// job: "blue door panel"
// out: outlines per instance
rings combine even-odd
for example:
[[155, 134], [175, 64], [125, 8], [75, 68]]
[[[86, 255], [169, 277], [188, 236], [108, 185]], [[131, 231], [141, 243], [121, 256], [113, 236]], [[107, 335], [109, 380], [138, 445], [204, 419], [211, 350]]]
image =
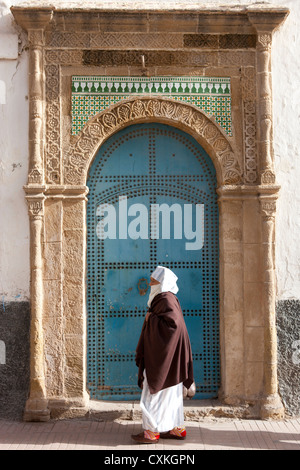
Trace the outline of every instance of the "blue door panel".
[[193, 309], [198, 312], [202, 311], [203, 305], [203, 277], [202, 273], [200, 269], [192, 268], [187, 269], [183, 268], [178, 268], [174, 271], [179, 279], [178, 284], [180, 287], [177, 297], [178, 296], [182, 309], [189, 310]]
[[100, 387], [98, 393], [102, 392], [100, 399], [105, 399], [109, 394], [112, 388], [118, 400], [128, 400], [128, 395], [132, 400], [132, 395], [136, 387], [136, 374], [133, 367], [132, 363], [127, 360], [119, 361], [112, 360], [106, 363], [103, 371], [106, 378], [106, 386]]
[[[91, 397], [95, 399], [124, 400], [140, 399], [140, 391], [137, 386], [137, 369], [135, 365], [135, 351], [146, 312], [149, 293], [149, 276], [157, 265], [166, 265], [178, 275], [179, 298], [191, 340], [198, 399], [217, 396], [219, 384], [219, 353], [218, 212], [215, 170], [211, 160], [204, 150], [192, 137], [177, 129], [161, 124], [140, 124], [128, 127], [106, 141], [99, 150], [90, 169], [88, 181], [89, 190], [87, 212], [87, 353], [88, 387]], [[157, 220], [154, 215], [158, 207], [162, 212]]]
[[[149, 243], [144, 240], [129, 240], [106, 240], [105, 243], [105, 252], [104, 259], [106, 263], [119, 262], [117, 263], [123, 262], [130, 263], [138, 261], [150, 255], [150, 250]], [[130, 245], [132, 250], [134, 250], [131, 255], [131, 250], [128, 250], [128, 245]]]
[[[132, 316], [130, 318], [126, 317], [118, 317], [120, 318], [108, 317], [105, 320], [105, 346], [107, 353], [111, 357], [119, 357], [127, 355], [134, 355], [135, 353], [136, 345], [139, 338], [139, 333], [142, 325], [141, 322], [141, 318]], [[132, 372], [136, 372], [134, 368]]]
[[138, 287], [139, 280], [144, 278], [149, 279], [149, 273], [144, 269], [138, 269], [122, 268], [120, 269], [107, 269], [104, 273], [104, 286], [102, 290], [103, 294], [103, 300], [106, 313], [110, 313], [126, 311], [136, 311], [138, 310], [144, 312], [145, 308], [145, 297], [140, 295]]
[[195, 161], [201, 152], [197, 144], [195, 145], [192, 138], [183, 133], [179, 133], [179, 131], [175, 137], [173, 130], [169, 132], [163, 131], [156, 136], [156, 153], [157, 157], [156, 162], [156, 168], [157, 174], [170, 175], [198, 175], [201, 164], [197, 165]]
[[135, 133], [134, 132], [129, 136], [123, 135], [123, 137], [118, 134], [118, 141], [112, 147], [111, 143], [111, 139], [102, 146], [101, 151], [102, 156], [101, 167], [101, 175], [111, 177], [115, 175], [123, 177], [133, 175], [148, 175], [148, 162], [149, 144], [143, 132]]

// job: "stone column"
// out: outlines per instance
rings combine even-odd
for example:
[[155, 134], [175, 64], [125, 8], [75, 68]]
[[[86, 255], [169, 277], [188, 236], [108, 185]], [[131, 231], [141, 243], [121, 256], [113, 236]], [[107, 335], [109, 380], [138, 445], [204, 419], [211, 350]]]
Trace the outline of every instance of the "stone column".
[[260, 179], [262, 184], [275, 183], [275, 177], [273, 161], [272, 134], [272, 95], [271, 72], [271, 46], [272, 38], [271, 33], [265, 32], [258, 32], [257, 55], [257, 67], [258, 89], [258, 147], [260, 166]]
[[47, 25], [52, 20], [53, 12], [52, 7], [47, 7], [35, 10], [30, 8], [28, 9], [20, 7], [12, 7], [11, 9], [17, 23], [28, 33], [29, 53], [29, 161], [28, 184], [42, 184], [44, 180], [44, 169], [43, 154], [44, 140], [43, 136], [44, 132], [44, 75], [43, 60], [44, 32]]
[[264, 323], [264, 361], [263, 384], [263, 395], [261, 405], [261, 418], [282, 418], [284, 414], [284, 409], [277, 391], [278, 386], [277, 379], [277, 344], [275, 310], [276, 291], [275, 282], [275, 235], [274, 230], [275, 222], [276, 200], [278, 196], [279, 187], [275, 185], [275, 179], [273, 149], [272, 108], [271, 56], [272, 34], [287, 15], [287, 11], [278, 9], [271, 18], [259, 11], [250, 13], [249, 18], [257, 32], [256, 64], [257, 68], [257, 147], [259, 166], [259, 179], [260, 185], [259, 189], [261, 208], [261, 230], [262, 234], [261, 247], [261, 274], [262, 296], [262, 311]]
[[43, 42], [43, 29], [30, 29], [28, 33], [29, 45], [29, 160], [28, 185], [24, 190], [31, 195], [27, 196], [30, 220], [30, 252], [31, 274], [30, 284], [31, 307], [30, 358], [30, 391], [24, 414], [24, 420], [31, 421], [47, 421], [50, 417], [46, 395], [44, 365], [43, 305], [43, 270], [42, 247], [42, 234], [44, 214], [44, 199], [43, 148], [43, 54], [42, 50]]
[[42, 184], [44, 179], [43, 170], [43, 107], [44, 103], [43, 90], [43, 54], [42, 50], [43, 42], [43, 29], [36, 29], [28, 31], [29, 47], [29, 160], [28, 183], [29, 184], [35, 183]]
[[262, 11], [255, 4], [252, 9], [250, 6], [248, 15], [249, 19], [257, 33], [256, 62], [257, 84], [256, 82], [257, 98], [257, 147], [260, 175], [259, 182], [262, 184], [275, 184], [275, 177], [273, 157], [273, 142], [272, 111], [272, 86], [271, 63], [271, 54], [272, 34], [280, 25], [284, 20], [288, 14], [288, 10], [281, 8], [274, 9], [272, 15]]
[[49, 185], [44, 193], [45, 197], [44, 210], [45, 210], [43, 242], [43, 252], [44, 270], [43, 268], [45, 298], [43, 304], [43, 324], [45, 367], [45, 382], [48, 402], [51, 418], [67, 418], [85, 416], [88, 411], [89, 396], [86, 390], [86, 301], [85, 293], [86, 253], [86, 205], [88, 188], [84, 186], [63, 186]]
[[275, 223], [276, 201], [275, 197], [261, 196], [260, 197], [262, 222], [262, 242], [261, 246], [262, 264], [262, 306], [264, 321], [264, 368], [263, 397], [261, 407], [261, 418], [276, 418], [281, 419], [284, 415], [284, 408], [278, 393], [277, 366], [277, 345], [276, 322], [275, 312], [276, 296], [275, 273]]
[[47, 402], [45, 386], [44, 361], [43, 315], [43, 272], [42, 249], [41, 241], [43, 225], [44, 198], [42, 195], [38, 197], [34, 196], [28, 196], [28, 203], [30, 222], [30, 251], [31, 273], [30, 285], [31, 305], [30, 344], [30, 384], [29, 397], [27, 401], [24, 416], [24, 420], [29, 421], [47, 421], [50, 416], [47, 406]]
[[24, 419], [28, 421], [45, 421], [49, 419], [48, 401], [46, 395], [44, 361], [43, 309], [43, 269], [42, 236], [44, 217], [44, 194], [45, 190], [44, 181], [44, 84], [43, 59], [44, 31], [47, 24], [51, 21], [53, 12], [51, 7], [36, 11], [13, 7], [12, 12], [17, 22], [28, 33], [29, 51], [29, 158], [28, 183], [24, 188], [29, 209], [30, 229], [30, 286], [31, 304], [30, 349], [30, 385], [29, 394], [24, 413]]
[[244, 325], [243, 298], [243, 270], [242, 231], [243, 217], [242, 215], [243, 205], [239, 187], [228, 187], [224, 186], [217, 189], [219, 197], [218, 201], [220, 217], [220, 349], [221, 371], [221, 388], [219, 392], [219, 398], [225, 403], [229, 405], [237, 405], [241, 403], [244, 397], [244, 358], [245, 354], [243, 337]]

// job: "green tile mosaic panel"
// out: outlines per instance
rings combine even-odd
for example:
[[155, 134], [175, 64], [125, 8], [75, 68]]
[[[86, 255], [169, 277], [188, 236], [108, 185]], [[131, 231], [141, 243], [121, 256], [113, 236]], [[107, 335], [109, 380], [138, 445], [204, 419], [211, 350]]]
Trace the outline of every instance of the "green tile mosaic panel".
[[111, 105], [134, 96], [141, 94], [163, 95], [169, 98], [193, 104], [211, 116], [213, 116], [228, 135], [232, 135], [231, 120], [231, 105], [230, 78], [210, 77], [130, 77], [93, 76], [72, 76], [72, 135], [77, 135], [88, 120], [96, 114], [106, 109]]

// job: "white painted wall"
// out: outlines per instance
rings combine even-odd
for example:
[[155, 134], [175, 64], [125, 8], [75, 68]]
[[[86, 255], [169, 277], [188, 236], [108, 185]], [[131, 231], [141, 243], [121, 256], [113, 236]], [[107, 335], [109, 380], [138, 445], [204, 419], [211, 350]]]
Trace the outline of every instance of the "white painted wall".
[[278, 212], [276, 232], [277, 292], [278, 299], [287, 299], [291, 298], [300, 299], [300, 245], [299, 241], [300, 231], [300, 103], [300, 5], [300, 0], [287, 0], [283, 3], [277, 0], [273, 3], [287, 6], [290, 10], [290, 15], [279, 31], [274, 35], [272, 60], [273, 80], [273, 106], [275, 166], [278, 182], [281, 186], [280, 198], [278, 202]]
[[[28, 103], [27, 99], [28, 87], [27, 73], [28, 61], [27, 53], [23, 50], [22, 33], [19, 37], [19, 54], [15, 53], [19, 30], [15, 27], [9, 10], [10, 6], [25, 3], [20, 0], [0, 0], [0, 192], [0, 304], [4, 301], [29, 299], [29, 234], [27, 209], [22, 188], [27, 179], [28, 145]], [[270, 2], [260, 2], [288, 7], [291, 13], [283, 26], [274, 34], [272, 59], [274, 106], [274, 140], [275, 162], [278, 181], [282, 188], [279, 202], [276, 232], [277, 241], [276, 246], [278, 299], [300, 298], [300, 245], [299, 241], [300, 229], [300, 161], [299, 157], [300, 137], [300, 53], [300, 0], [274, 0]], [[190, 5], [203, 4], [202, 1], [188, 0], [182, 1], [148, 0], [148, 5], [159, 6], [178, 4], [184, 8]], [[255, 0], [205, 0], [206, 4], [238, 5], [259, 3]], [[125, 5], [145, 6], [145, 2], [133, 0], [117, 2], [119, 8]], [[68, 3], [62, 1], [52, 0], [51, 5]], [[45, 4], [44, 0], [26, 3]], [[98, 1], [83, 2], [90, 6]], [[108, 5], [112, 5], [112, 1], [107, 0]], [[68, 2], [74, 5], [79, 2]]]
[[18, 30], [14, 25], [12, 16], [9, 9], [12, 3], [17, 4], [19, 2], [0, 1], [0, 309], [4, 302], [16, 300], [20, 301], [29, 299], [29, 227], [26, 203], [24, 197], [23, 185], [27, 183], [28, 159], [28, 59], [26, 51], [22, 52], [22, 45], [19, 41], [23, 35], [18, 36]]

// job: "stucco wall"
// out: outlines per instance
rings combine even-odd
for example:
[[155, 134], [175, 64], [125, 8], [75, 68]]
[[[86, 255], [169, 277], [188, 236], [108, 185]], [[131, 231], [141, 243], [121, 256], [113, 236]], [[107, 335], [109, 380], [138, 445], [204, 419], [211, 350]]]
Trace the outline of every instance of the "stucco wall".
[[25, 38], [24, 34], [19, 34], [9, 10], [9, 6], [14, 2], [5, 1], [0, 3], [0, 118], [1, 122], [0, 129], [0, 222], [1, 229], [0, 234], [0, 288], [1, 304], [11, 301], [25, 301], [29, 299], [29, 230], [27, 210], [27, 206], [24, 196], [23, 185], [27, 182], [28, 160], [28, 59], [25, 47]]

